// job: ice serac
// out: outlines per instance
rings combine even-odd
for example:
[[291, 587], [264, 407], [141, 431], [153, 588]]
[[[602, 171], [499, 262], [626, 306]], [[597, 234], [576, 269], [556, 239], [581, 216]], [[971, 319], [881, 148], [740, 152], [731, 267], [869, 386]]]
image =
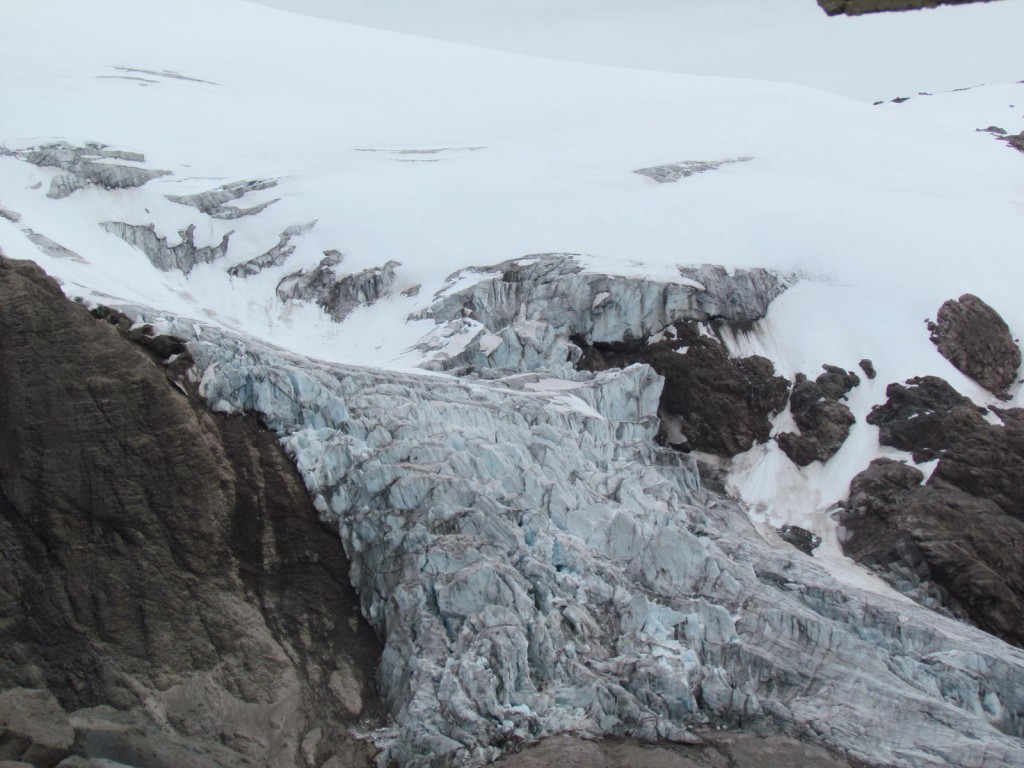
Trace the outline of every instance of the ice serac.
[[269, 267], [283, 265], [295, 250], [295, 245], [291, 244], [292, 239], [307, 233], [315, 226], [316, 220], [305, 224], [288, 227], [280, 234], [278, 243], [265, 252], [242, 263], [236, 265], [228, 269], [228, 273], [234, 277], [250, 277]]
[[[100, 143], [91, 142], [78, 146], [65, 142], [58, 142], [15, 151], [0, 149], [0, 154], [10, 155], [42, 168], [55, 168], [62, 172], [53, 178], [47, 196], [56, 199], [64, 198], [81, 189], [94, 186], [109, 190], [139, 187], [158, 177], [169, 175], [168, 171], [148, 169], [141, 166], [146, 157], [140, 153], [114, 149]], [[133, 164], [127, 166], [114, 161]]]
[[142, 251], [157, 268], [163, 271], [179, 270], [187, 275], [198, 264], [209, 263], [224, 257], [227, 253], [230, 236], [234, 232], [226, 232], [219, 243], [203, 246], [196, 246], [194, 235], [196, 227], [193, 223], [178, 233], [179, 242], [173, 245], [169, 245], [169, 238], [157, 234], [155, 224], [135, 225], [116, 221], [102, 223], [101, 227], [106, 231], [119, 237], [126, 242]]
[[292, 273], [284, 277], [279, 283], [276, 290], [277, 296], [283, 301], [304, 301], [316, 303], [337, 322], [343, 321], [356, 307], [372, 303], [387, 294], [395, 280], [395, 270], [400, 264], [396, 261], [390, 261], [379, 267], [370, 268], [354, 274], [341, 274], [338, 268], [343, 260], [343, 254], [334, 250], [325, 252], [325, 256], [314, 269]]
[[275, 179], [258, 179], [227, 184], [209, 191], [187, 195], [166, 195], [167, 199], [176, 203], [193, 207], [213, 218], [222, 219], [234, 219], [257, 214], [279, 200], [275, 199], [246, 208], [228, 205], [228, 203], [238, 200], [250, 193], [273, 188], [278, 184]]
[[573, 254], [542, 254], [458, 272], [449, 277], [449, 285], [418, 318], [432, 318], [442, 325], [421, 345], [430, 358], [424, 366], [435, 370], [464, 371], [470, 369], [530, 370], [579, 358], [581, 351], [569, 339], [577, 335], [587, 343], [641, 340], [657, 334], [676, 321], [722, 319], [745, 324], [763, 318], [771, 301], [785, 290], [789, 279], [765, 269], [728, 271], [713, 265], [681, 268], [677, 282], [587, 272], [583, 258]]
[[[1004, 766], [1024, 763], [1024, 653], [983, 632], [917, 606], [843, 586], [801, 554], [772, 547], [757, 535], [740, 504], [702, 488], [692, 458], [655, 446], [660, 380], [647, 365], [599, 373], [537, 371], [486, 381], [457, 380], [316, 363], [206, 328], [198, 335], [190, 322], [171, 328], [186, 339], [202, 373], [201, 392], [218, 412], [258, 412], [292, 454], [322, 517], [336, 525], [352, 561], [351, 575], [366, 615], [386, 641], [377, 679], [398, 727], [384, 755], [404, 767], [478, 765], [537, 737], [567, 733], [692, 742], [704, 726], [762, 727], [831, 748], [855, 764], [903, 768]], [[483, 295], [511, 302], [517, 283], [505, 279], [479, 288]], [[582, 286], [588, 281], [555, 266], [552, 282]]]

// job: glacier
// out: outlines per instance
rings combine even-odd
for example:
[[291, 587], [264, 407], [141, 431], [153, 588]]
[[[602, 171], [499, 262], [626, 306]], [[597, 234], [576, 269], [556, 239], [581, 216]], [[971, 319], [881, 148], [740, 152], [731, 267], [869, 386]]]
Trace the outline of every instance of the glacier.
[[808, 557], [760, 538], [740, 503], [702, 487], [693, 458], [654, 446], [660, 379], [646, 366], [593, 374], [545, 371], [476, 382], [319, 363], [211, 327], [163, 320], [195, 355], [202, 394], [216, 412], [259, 414], [293, 457], [323, 519], [338, 527], [365, 614], [386, 641], [378, 683], [398, 726], [382, 754], [402, 766], [479, 765], [524, 742], [563, 732], [697, 743], [701, 729], [720, 727], [770, 728], [830, 747], [856, 761], [878, 766], [1008, 766], [1024, 761], [1024, 653], [964, 624], [943, 618], [914, 603], [863, 592], [838, 581]]
[[[476, 766], [558, 734], [694, 744], [720, 730], [786, 735], [825, 747], [855, 765], [907, 768], [1024, 766], [1024, 650], [902, 597], [840, 554], [830, 509], [871, 459], [911, 456], [881, 447], [865, 416], [892, 382], [935, 374], [981, 405], [993, 398], [934, 351], [923, 322], [949, 297], [973, 290], [1000, 309], [1014, 334], [1024, 329], [1020, 261], [1010, 245], [1024, 238], [1018, 154], [981, 128], [1024, 129], [1022, 90], [998, 63], [984, 87], [950, 90], [990, 63], [977, 44], [951, 50], [934, 82], [910, 65], [897, 76], [873, 60], [856, 71], [819, 51], [826, 41], [880, 49], [880, 26], [907, 62], [938, 45], [917, 27], [986, 37], [994, 59], [1021, 5], [996, 3], [914, 19], [827, 22], [790, 1], [769, 20], [792, 19], [792, 28], [739, 36], [731, 22], [711, 38], [751, 44], [744, 77], [804, 72], [790, 84], [724, 79], [550, 61], [285, 14], [238, 0], [101, 0], [102, 15], [74, 0], [18, 1], [0, 55], [8, 107], [0, 121], [0, 254], [39, 262], [76, 300], [115, 308], [187, 343], [201, 395], [218, 414], [258, 414], [299, 470], [321, 518], [342, 540], [364, 614], [385, 643], [377, 680], [394, 722], [368, 735], [382, 747], [381, 766]], [[870, 358], [879, 374], [850, 392], [851, 434], [834, 456], [797, 468], [770, 439], [730, 459], [675, 452], [657, 445], [662, 378], [644, 364], [594, 373], [576, 370], [583, 344], [654, 341], [677, 320], [708, 324], [733, 356], [764, 356], [781, 377]], [[802, 526], [826, 540], [812, 558], [785, 544], [774, 532], [783, 523]], [[945, 92], [872, 107], [867, 100], [908, 82]], [[819, 46], [753, 55], [791, 34]], [[684, 19], [720, 18], [710, 3], [690, 3]], [[791, 413], [773, 415], [772, 436], [796, 429]], [[825, 79], [856, 100], [813, 89]], [[1013, 384], [1010, 405], [1024, 405], [1024, 390]], [[549, 19], [533, 5], [526, 27]], [[700, 476], [711, 461], [723, 483]]]

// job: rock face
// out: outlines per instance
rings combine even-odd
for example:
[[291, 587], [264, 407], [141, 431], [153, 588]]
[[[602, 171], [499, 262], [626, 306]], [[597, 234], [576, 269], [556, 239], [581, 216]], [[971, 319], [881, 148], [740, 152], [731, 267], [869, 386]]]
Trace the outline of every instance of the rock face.
[[231, 232], [224, 234], [219, 244], [197, 247], [194, 241], [195, 225], [190, 225], [178, 233], [180, 242], [174, 245], [168, 245], [168, 238], [157, 235], [155, 225], [132, 225], [122, 222], [103, 222], [102, 228], [142, 251], [157, 268], [164, 271], [179, 270], [187, 275], [196, 265], [215, 261], [224, 257], [227, 253]]
[[828, 15], [844, 14], [849, 15], [857, 15], [878, 12], [912, 10], [926, 8], [932, 8], [946, 4], [962, 4], [974, 2], [985, 2], [989, 0], [818, 0], [818, 3]]
[[283, 301], [293, 300], [314, 302], [322, 308], [337, 322], [341, 322], [358, 306], [372, 303], [387, 294], [395, 280], [395, 270], [400, 264], [395, 261], [389, 261], [381, 267], [368, 269], [354, 274], [340, 274], [338, 268], [344, 256], [336, 251], [329, 251], [314, 270], [293, 273], [283, 278], [279, 283], [276, 290], [277, 296]]
[[923, 604], [970, 620], [981, 627], [1019, 646], [1024, 643], [1024, 409], [996, 410], [1004, 424], [991, 425], [980, 414], [980, 410], [939, 378], [912, 379], [909, 387], [889, 385], [890, 401], [874, 410], [869, 418], [880, 424], [883, 443], [913, 451], [916, 458], [940, 458], [926, 485], [920, 485], [924, 475], [917, 469], [888, 459], [877, 460], [852, 481], [850, 497], [838, 516], [845, 530], [842, 547], [849, 556], [879, 571], [892, 584]]
[[[361, 617], [347, 575], [348, 564], [337, 537], [319, 524], [300, 479], [274, 439], [250, 417], [213, 417], [193, 393], [187, 350], [169, 337], [153, 337], [144, 349], [127, 341], [115, 325], [93, 319], [87, 310], [66, 300], [57, 285], [31, 263], [0, 260], [0, 606], [0, 690], [19, 686], [50, 691], [68, 711], [107, 705], [140, 721], [129, 729], [136, 750], [146, 748], [148, 731], [206, 755], [206, 762], [158, 761], [138, 764], [305, 766], [302, 750], [312, 751], [316, 766], [333, 754], [366, 763], [366, 747], [347, 736], [346, 725], [378, 708], [370, 679], [380, 647]], [[85, 757], [119, 759], [120, 740], [108, 734], [86, 742]]]
[[383, 757], [412, 767], [479, 765], [532, 740], [566, 732], [690, 743], [712, 726], [763, 728], [836, 749], [853, 764], [891, 768], [1011, 765], [1024, 763], [1024, 654], [990, 635], [913, 604], [859, 591], [832, 579], [810, 559], [763, 541], [738, 503], [702, 488], [692, 458], [654, 446], [661, 379], [647, 365], [591, 374], [564, 370], [556, 381], [549, 370], [490, 380], [460, 380], [316, 363], [206, 327], [197, 337], [192, 323], [172, 323], [174, 333], [186, 339], [202, 373], [201, 392], [218, 412], [257, 412], [284, 440], [321, 512], [339, 525], [364, 613], [387, 641], [377, 679], [397, 725]]
[[794, 420], [801, 431], [800, 435], [788, 432], [777, 435], [778, 445], [790, 459], [800, 466], [806, 466], [815, 461], [825, 462], [835, 454], [845, 441], [853, 424], [856, 420], [848, 406], [840, 402], [861, 381], [856, 374], [831, 365], [824, 365], [825, 372], [821, 374], [812, 382], [804, 374], [797, 374], [790, 398], [790, 407]]
[[775, 376], [771, 362], [761, 357], [731, 359], [723, 343], [702, 333], [695, 323], [676, 323], [665, 336], [671, 336], [655, 343], [633, 342], [587, 344], [581, 337], [574, 340], [585, 351], [578, 364], [580, 368], [596, 371], [638, 363], [647, 363], [666, 379], [660, 401], [660, 412], [663, 423], [662, 440], [678, 449], [703, 451], [725, 456], [733, 456], [767, 440], [771, 429], [771, 418], [785, 406], [789, 387], [785, 378]]
[[[57, 168], [62, 172], [53, 178], [47, 196], [56, 199], [64, 198], [81, 189], [94, 186], [109, 190], [139, 187], [158, 177], [169, 175], [168, 171], [147, 169], [139, 165], [145, 161], [144, 154], [112, 149], [103, 144], [91, 142], [78, 147], [63, 141], [22, 150], [12, 151], [0, 148], [0, 153], [14, 156], [39, 167]], [[114, 160], [126, 162], [133, 165], [120, 165], [109, 161]]]
[[984, 429], [986, 423], [983, 416], [984, 410], [957, 392], [943, 379], [933, 376], [911, 378], [906, 382], [907, 386], [896, 383], [889, 384], [886, 390], [887, 402], [873, 408], [866, 418], [867, 423], [879, 427], [879, 443], [912, 453], [917, 462], [934, 459], [943, 453], [962, 436]]
[[935, 323], [929, 324], [931, 339], [937, 346], [940, 353], [962, 372], [996, 395], [1008, 400], [1007, 389], [1017, 380], [1017, 372], [1021, 362], [1021, 353], [1006, 324], [998, 313], [978, 297], [971, 294], [964, 294], [959, 299], [946, 301], [939, 310]]

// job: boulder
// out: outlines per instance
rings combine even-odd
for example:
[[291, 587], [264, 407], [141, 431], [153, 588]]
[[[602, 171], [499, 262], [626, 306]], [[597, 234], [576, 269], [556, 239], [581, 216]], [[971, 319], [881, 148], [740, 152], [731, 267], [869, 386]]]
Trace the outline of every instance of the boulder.
[[946, 301], [939, 310], [935, 322], [929, 324], [931, 339], [936, 345], [939, 352], [959, 370], [1002, 399], [1008, 399], [1007, 389], [1015, 382], [1021, 361], [1021, 353], [1002, 317], [991, 307], [973, 294], [964, 294], [957, 300]]

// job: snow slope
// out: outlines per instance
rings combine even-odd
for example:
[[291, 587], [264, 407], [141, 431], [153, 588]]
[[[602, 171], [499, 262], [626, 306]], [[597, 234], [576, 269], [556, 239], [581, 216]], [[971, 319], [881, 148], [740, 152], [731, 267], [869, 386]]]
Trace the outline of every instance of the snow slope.
[[[995, 124], [1013, 131], [1024, 128], [1024, 84], [999, 84], [876, 107], [799, 86], [599, 67], [500, 53], [288, 14], [235, 0], [136, 3], [104, 0], [102, 15], [69, 0], [13, 1], [0, 41], [5, 109], [0, 117], [0, 143], [12, 150], [59, 139], [105, 143], [146, 154], [146, 166], [172, 172], [136, 190], [85, 189], [59, 201], [45, 196], [54, 171], [0, 157], [0, 204], [22, 216], [18, 224], [0, 219], [0, 247], [11, 256], [33, 258], [65, 281], [68, 294], [147, 305], [240, 330], [304, 354], [357, 364], [410, 368], [421, 359], [410, 348], [434, 326], [428, 321], [407, 322], [457, 269], [545, 252], [586, 253], [592, 270], [656, 277], [673, 274], [675, 264], [761, 265], [803, 278], [773, 305], [767, 322], [735, 345], [738, 352], [767, 354], [783, 375], [815, 372], [825, 361], [852, 369], [863, 356], [873, 359], [880, 376], [853, 394], [857, 417], [883, 398], [885, 383], [934, 372], [983, 403], [989, 396], [953, 369], [929, 344], [923, 323], [945, 299], [973, 291], [1002, 312], [1015, 334], [1024, 328], [1019, 245], [1024, 239], [1024, 158], [977, 128]], [[850, 477], [878, 452], [874, 431], [860, 420], [849, 443], [828, 465], [800, 472], [773, 448], [758, 448], [737, 462], [734, 484], [767, 518], [823, 529], [819, 511], [843, 494]], [[390, 296], [336, 324], [315, 306], [280, 301], [273, 288], [284, 275], [316, 264], [328, 248], [342, 251], [346, 273], [400, 262]], [[216, 242], [233, 230], [225, 263], [200, 265], [188, 275], [156, 271], [139, 252], [96, 225], [108, 221], [150, 224], [173, 244], [179, 231], [194, 223], [197, 246]], [[222, 222], [167, 199], [246, 179], [277, 179], [278, 186], [245, 197], [245, 206], [278, 199], [257, 216]], [[285, 228], [314, 222], [286, 263], [242, 280], [224, 270], [272, 248]], [[727, 160], [752, 158], [670, 184], [659, 184], [632, 171], [670, 162]], [[923, 20], [1016, 12], [1021, 4], [1012, 2], [912, 15]], [[24, 236], [26, 227], [79, 254], [87, 264], [48, 256]]]
[[433, 0], [428, 3], [415, 0], [251, 0], [261, 4], [314, 16], [547, 58], [692, 74], [749, 78], [803, 84], [866, 101], [1020, 78], [1024, 56], [1020, 53], [1019, 33], [1024, 27], [1024, 1], [1004, 0], [958, 8], [941, 7], [923, 12], [828, 18], [813, 0], [686, 0], [487, 0]]

